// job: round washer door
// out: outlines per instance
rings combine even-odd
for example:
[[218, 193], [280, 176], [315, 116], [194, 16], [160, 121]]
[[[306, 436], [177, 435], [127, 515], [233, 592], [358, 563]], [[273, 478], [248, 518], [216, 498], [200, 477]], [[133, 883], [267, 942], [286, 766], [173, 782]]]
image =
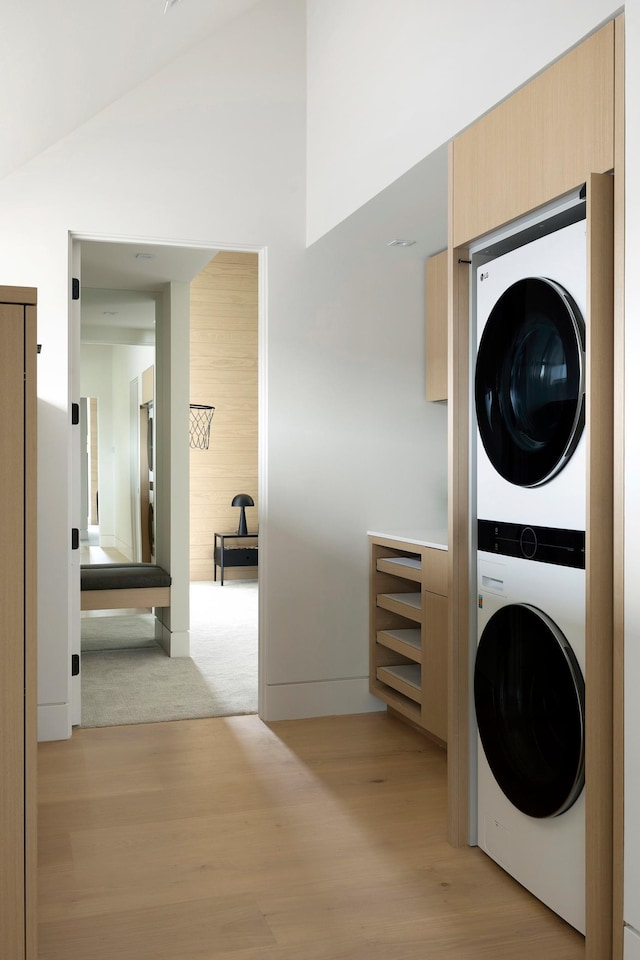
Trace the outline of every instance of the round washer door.
[[584, 679], [573, 650], [558, 626], [542, 610], [527, 604], [513, 604], [501, 608], [490, 618], [483, 631], [477, 651], [474, 681], [475, 704], [479, 734], [486, 757], [496, 782], [513, 805], [532, 818], [548, 818], [564, 813], [577, 799], [584, 785]]
[[475, 399], [478, 428], [484, 449], [497, 472], [506, 480], [520, 486], [531, 487], [546, 483], [566, 465], [577, 445], [584, 426], [584, 368], [585, 326], [580, 310], [570, 295], [560, 284], [545, 278], [534, 277], [519, 280], [504, 292], [491, 310], [480, 341], [476, 362]]

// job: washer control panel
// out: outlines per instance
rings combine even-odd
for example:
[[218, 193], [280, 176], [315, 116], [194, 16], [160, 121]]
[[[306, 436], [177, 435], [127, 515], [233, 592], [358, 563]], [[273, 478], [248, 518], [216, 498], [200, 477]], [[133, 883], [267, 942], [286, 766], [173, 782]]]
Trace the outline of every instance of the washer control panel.
[[478, 549], [490, 554], [514, 557], [581, 569], [585, 568], [585, 531], [518, 524], [507, 522], [478, 519]]

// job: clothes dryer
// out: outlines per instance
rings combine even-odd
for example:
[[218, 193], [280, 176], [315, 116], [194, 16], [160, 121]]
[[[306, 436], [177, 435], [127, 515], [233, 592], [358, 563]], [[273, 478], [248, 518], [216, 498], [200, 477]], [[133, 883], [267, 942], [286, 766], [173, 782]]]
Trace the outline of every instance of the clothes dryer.
[[477, 349], [475, 372], [475, 399], [477, 426], [477, 517], [584, 531], [586, 522], [585, 384], [586, 298], [586, 222], [579, 220], [496, 257], [478, 268], [476, 285]]
[[478, 732], [478, 840], [479, 846], [514, 878], [571, 925], [585, 933], [584, 689], [585, 609], [584, 532], [480, 520], [478, 532], [478, 645], [474, 670], [474, 694]]

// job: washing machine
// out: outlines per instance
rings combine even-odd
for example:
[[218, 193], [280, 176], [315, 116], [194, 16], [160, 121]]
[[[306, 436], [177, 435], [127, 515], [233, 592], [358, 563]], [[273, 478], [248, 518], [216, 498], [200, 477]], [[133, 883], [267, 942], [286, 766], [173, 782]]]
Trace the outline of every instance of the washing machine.
[[581, 218], [483, 263], [476, 271], [476, 316], [477, 352], [475, 370], [475, 403], [477, 427], [477, 517], [556, 528], [586, 529], [585, 363], [587, 269], [586, 264], [586, 221]]
[[585, 693], [585, 597], [584, 532], [496, 521], [478, 521], [478, 642], [474, 671], [474, 695], [478, 734], [478, 845], [511, 876], [581, 933], [585, 932], [585, 805], [584, 801]]

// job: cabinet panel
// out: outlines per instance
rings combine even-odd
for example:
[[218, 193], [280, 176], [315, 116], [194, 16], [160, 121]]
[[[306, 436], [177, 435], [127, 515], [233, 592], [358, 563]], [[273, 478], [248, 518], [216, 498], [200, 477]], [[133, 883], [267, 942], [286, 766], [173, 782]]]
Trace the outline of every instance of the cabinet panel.
[[423, 581], [426, 589], [431, 592], [446, 596], [448, 595], [448, 552], [444, 550], [426, 548], [424, 554], [423, 562], [424, 566], [424, 577]]
[[426, 263], [426, 397], [427, 401], [441, 401], [447, 399], [448, 361], [447, 310], [447, 284], [448, 254], [446, 250], [441, 253], [428, 259]]
[[35, 575], [35, 309], [5, 302], [25, 292], [18, 288], [0, 288], [0, 401], [2, 408], [0, 475], [0, 501], [2, 513], [2, 558], [0, 562], [0, 592], [2, 659], [0, 674], [0, 925], [0, 955], [14, 960], [36, 960], [35, 884], [36, 878], [36, 746], [35, 635], [36, 600]]
[[453, 247], [464, 244], [583, 184], [592, 172], [605, 173], [614, 167], [614, 23], [610, 22], [458, 136], [453, 143]]
[[443, 741], [447, 742], [447, 715], [448, 695], [446, 679], [447, 675], [447, 642], [448, 620], [448, 601], [446, 597], [426, 592], [424, 600], [425, 607], [424, 622], [423, 656], [427, 666], [423, 674], [423, 723], [425, 727]]
[[447, 734], [447, 635], [448, 601], [446, 596], [447, 574], [447, 551], [395, 541], [391, 538], [370, 536], [370, 691], [400, 714], [426, 730], [444, 742]]
[[25, 800], [24, 787], [24, 726], [22, 702], [24, 685], [24, 651], [23, 628], [24, 592], [24, 542], [23, 523], [24, 499], [24, 427], [23, 369], [24, 345], [23, 307], [2, 305], [0, 309], [0, 403], [2, 407], [2, 456], [0, 460], [0, 503], [2, 507], [2, 558], [0, 562], [0, 607], [2, 611], [2, 668], [0, 674], [0, 813], [2, 824], [0, 836], [0, 928], [3, 932], [3, 956], [21, 958], [24, 954], [24, 862], [25, 842], [23, 818]]

